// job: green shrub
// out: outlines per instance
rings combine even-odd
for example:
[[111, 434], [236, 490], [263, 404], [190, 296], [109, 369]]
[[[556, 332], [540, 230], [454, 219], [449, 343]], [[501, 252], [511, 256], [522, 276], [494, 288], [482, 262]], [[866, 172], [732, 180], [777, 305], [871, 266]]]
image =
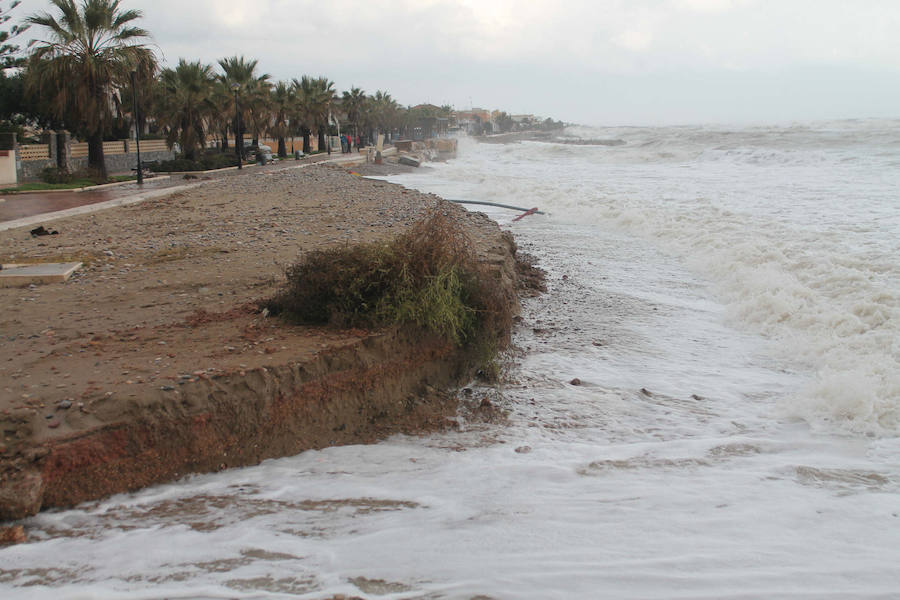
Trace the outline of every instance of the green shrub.
[[387, 241], [310, 252], [286, 271], [287, 282], [276, 296], [262, 303], [270, 312], [303, 324], [329, 324], [345, 327], [377, 327], [397, 324], [415, 326], [459, 346], [474, 347], [484, 351], [483, 360], [489, 360], [508, 334], [511, 322], [511, 303], [486, 267], [477, 261], [471, 249], [471, 243], [457, 224], [442, 214], [436, 212], [407, 232]]
[[42, 170], [39, 177], [42, 182], [50, 184], [61, 184], [70, 183], [76, 179], [76, 176], [66, 170], [53, 166], [48, 166]]

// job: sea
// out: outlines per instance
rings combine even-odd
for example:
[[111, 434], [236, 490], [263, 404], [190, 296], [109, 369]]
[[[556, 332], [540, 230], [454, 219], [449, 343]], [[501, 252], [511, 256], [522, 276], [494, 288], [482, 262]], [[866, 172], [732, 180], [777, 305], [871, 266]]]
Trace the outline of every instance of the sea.
[[458, 158], [389, 180], [450, 199], [497, 203], [542, 211], [515, 221], [521, 211], [473, 204], [515, 235], [519, 248], [546, 272], [547, 293], [526, 299], [498, 385], [469, 384], [467, 395], [488, 400], [506, 418], [488, 421], [461, 414], [456, 429], [424, 437], [396, 436], [377, 444], [328, 448], [215, 474], [201, 475], [65, 510], [47, 511], [25, 521], [30, 543], [0, 549], [0, 597], [21, 599], [291, 598], [442, 599], [797, 599], [900, 598], [900, 120], [846, 120], [765, 126], [569, 127], [556, 138], [500, 144], [461, 139]]

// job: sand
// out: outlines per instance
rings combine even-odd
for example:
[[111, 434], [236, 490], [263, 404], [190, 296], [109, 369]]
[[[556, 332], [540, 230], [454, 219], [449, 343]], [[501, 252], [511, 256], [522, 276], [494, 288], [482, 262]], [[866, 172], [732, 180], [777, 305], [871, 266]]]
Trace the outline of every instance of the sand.
[[[494, 265], [507, 264], [512, 243], [491, 220], [426, 194], [354, 175], [352, 167], [314, 166], [300, 169], [252, 173], [209, 182], [193, 190], [136, 204], [43, 223], [60, 235], [31, 237], [29, 227], [0, 232], [0, 263], [81, 261], [85, 266], [64, 283], [0, 289], [0, 426], [0, 484], [36, 465], [47, 476], [46, 455], [57, 445], [128, 419], [142, 419], [146, 410], [183, 412], [172, 398], [194, 384], [223, 385], [227, 379], [291, 364], [317, 364], [324, 351], [358, 347], [372, 332], [290, 326], [257, 312], [256, 301], [271, 296], [281, 284], [285, 268], [308, 250], [383, 238], [401, 231], [436, 207], [464, 221], [480, 254]], [[313, 440], [312, 446], [358, 441], [352, 433]], [[124, 483], [127, 488], [172, 476], [175, 472]], [[380, 431], [357, 429], [359, 440], [370, 441]], [[515, 276], [505, 265], [498, 274], [508, 285]], [[70, 503], [60, 490], [51, 505]], [[441, 350], [435, 349], [432, 358], [439, 362]], [[84, 491], [74, 501], [92, 496]], [[222, 467], [240, 463], [225, 460]]]

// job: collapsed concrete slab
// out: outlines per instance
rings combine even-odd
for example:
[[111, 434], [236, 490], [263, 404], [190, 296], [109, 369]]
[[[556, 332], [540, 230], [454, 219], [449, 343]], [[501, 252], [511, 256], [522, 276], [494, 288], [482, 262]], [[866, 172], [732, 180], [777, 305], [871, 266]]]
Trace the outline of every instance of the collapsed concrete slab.
[[23, 287], [32, 284], [43, 284], [67, 281], [74, 272], [82, 267], [82, 262], [68, 262], [62, 263], [14, 264], [4, 264], [0, 270], [0, 287]]

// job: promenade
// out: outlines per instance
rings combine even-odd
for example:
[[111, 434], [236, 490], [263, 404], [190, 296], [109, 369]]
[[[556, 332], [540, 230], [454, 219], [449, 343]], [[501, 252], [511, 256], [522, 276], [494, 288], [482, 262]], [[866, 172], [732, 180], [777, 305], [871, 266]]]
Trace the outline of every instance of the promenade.
[[83, 214], [111, 206], [122, 205], [171, 193], [213, 181], [251, 173], [258, 174], [305, 167], [311, 164], [323, 163], [352, 165], [366, 162], [366, 154], [354, 152], [349, 154], [334, 153], [309, 155], [299, 160], [282, 160], [264, 166], [252, 163], [244, 165], [243, 169], [231, 168], [186, 175], [182, 173], [161, 174], [146, 179], [142, 185], [132, 182], [109, 186], [100, 186], [95, 190], [90, 188], [42, 192], [34, 192], [0, 195], [0, 231], [29, 225], [46, 219]]

